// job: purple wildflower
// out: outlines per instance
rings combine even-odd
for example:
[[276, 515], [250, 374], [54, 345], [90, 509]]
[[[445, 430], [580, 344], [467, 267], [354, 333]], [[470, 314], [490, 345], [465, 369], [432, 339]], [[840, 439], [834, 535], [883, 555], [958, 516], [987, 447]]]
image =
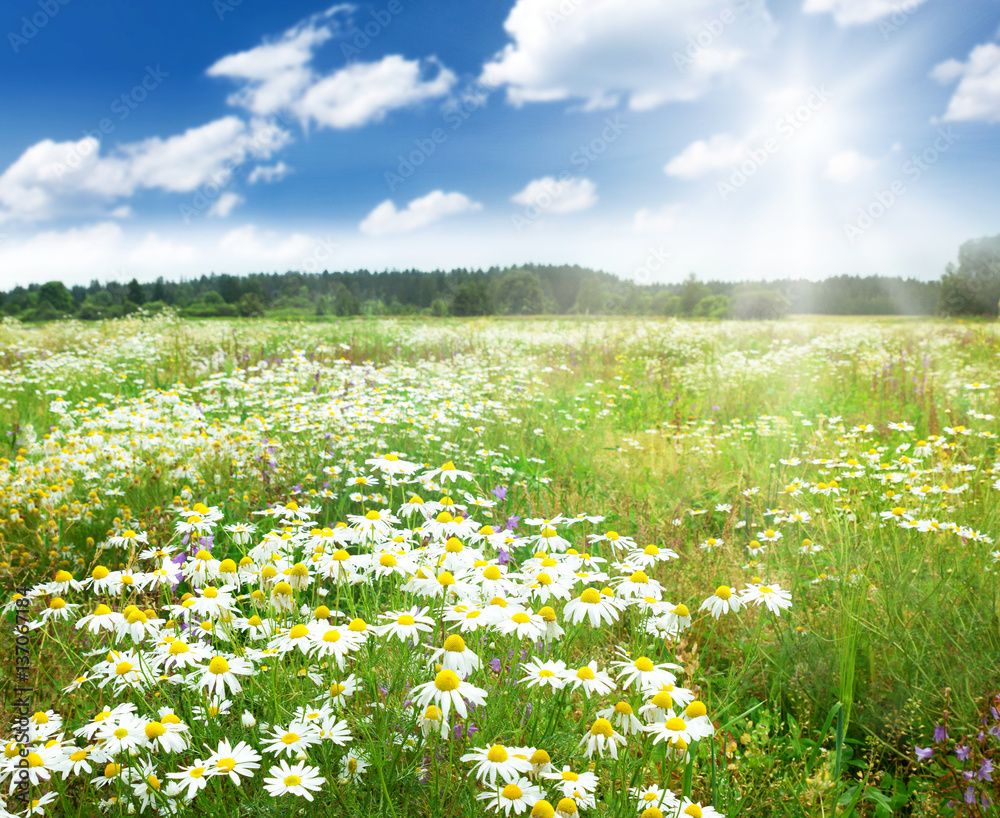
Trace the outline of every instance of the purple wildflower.
[[932, 758], [934, 754], [934, 750], [930, 747], [922, 748], [918, 746], [915, 746], [915, 753], [918, 761], [923, 761]]
[[971, 753], [971, 747], [962, 745], [956, 745], [955, 750], [956, 755], [959, 760], [964, 761], [968, 759]]
[[934, 743], [942, 743], [948, 740], [948, 736], [947, 727], [944, 725], [936, 725], [934, 732]]
[[506, 500], [507, 494], [507, 487], [498, 485], [493, 488], [491, 493], [500, 501]]

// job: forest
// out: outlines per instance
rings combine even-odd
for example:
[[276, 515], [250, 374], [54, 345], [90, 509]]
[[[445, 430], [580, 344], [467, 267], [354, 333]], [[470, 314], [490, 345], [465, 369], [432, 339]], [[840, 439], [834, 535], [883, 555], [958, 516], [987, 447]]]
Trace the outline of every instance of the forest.
[[1000, 236], [968, 241], [959, 248], [958, 265], [949, 264], [940, 280], [924, 281], [894, 277], [842, 275], [815, 282], [804, 278], [753, 282], [700, 281], [693, 272], [681, 283], [641, 284], [586, 267], [529, 264], [484, 270], [408, 270], [305, 273], [292, 271], [243, 275], [213, 274], [179, 281], [99, 281], [68, 287], [58, 281], [16, 287], [0, 294], [0, 314], [28, 321], [68, 319], [94, 320], [124, 316], [142, 308], [152, 313], [170, 306], [187, 318], [275, 316], [300, 319], [315, 316], [388, 315], [472, 316], [549, 314], [634, 315], [753, 319], [773, 319], [788, 314], [866, 315], [997, 315], [1000, 298]]

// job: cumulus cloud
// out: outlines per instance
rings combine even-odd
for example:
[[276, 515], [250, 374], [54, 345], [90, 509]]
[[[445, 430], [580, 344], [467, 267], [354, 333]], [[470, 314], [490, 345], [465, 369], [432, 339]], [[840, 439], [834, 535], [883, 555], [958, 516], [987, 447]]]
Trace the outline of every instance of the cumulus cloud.
[[870, 23], [896, 13], [911, 13], [927, 0], [805, 0], [803, 7], [804, 13], [831, 13], [839, 26], [846, 26]]
[[1000, 122], [1000, 46], [994, 43], [986, 43], [974, 47], [966, 63], [953, 59], [938, 64], [930, 75], [941, 83], [959, 81], [944, 116], [946, 121], [965, 121], [978, 120], [992, 122]]
[[255, 184], [258, 182], [270, 183], [279, 181], [287, 175], [291, 170], [282, 160], [273, 165], [259, 165], [253, 168], [247, 179], [249, 184]]
[[482, 205], [457, 192], [446, 193], [441, 190], [435, 190], [423, 197], [412, 200], [404, 209], [398, 210], [392, 200], [385, 200], [375, 208], [371, 212], [360, 224], [360, 230], [368, 236], [382, 236], [409, 232], [429, 225], [449, 216], [481, 210]]
[[398, 55], [388, 55], [380, 61], [372, 63], [355, 63], [317, 81], [293, 104], [293, 110], [303, 118], [333, 129], [358, 127], [383, 120], [390, 111], [411, 106], [426, 100], [447, 94], [456, 81], [454, 74], [433, 60], [426, 61], [435, 67], [436, 75], [427, 79], [423, 78], [424, 69], [419, 60], [407, 60]]
[[877, 166], [877, 161], [852, 149], [835, 154], [828, 160], [824, 172], [826, 178], [838, 184], [849, 184]]
[[221, 194], [211, 206], [207, 212], [208, 217], [227, 218], [235, 207], [245, 202], [244, 197], [232, 192], [228, 191]]
[[218, 248], [227, 258], [243, 260], [255, 264], [265, 264], [300, 270], [307, 267], [307, 261], [320, 253], [323, 247], [329, 251], [333, 245], [326, 241], [302, 232], [295, 232], [289, 235], [283, 236], [273, 231], [264, 230], [253, 224], [248, 224], [233, 229], [224, 234], [219, 241]]
[[639, 234], [650, 233], [663, 233], [677, 229], [680, 209], [679, 205], [668, 205], [656, 210], [652, 210], [644, 207], [635, 213], [632, 223], [632, 231]]
[[289, 107], [300, 96], [314, 78], [310, 65], [315, 50], [342, 28], [339, 17], [350, 11], [351, 6], [339, 5], [306, 19], [273, 40], [245, 51], [225, 56], [208, 68], [207, 75], [214, 77], [222, 77], [244, 82], [244, 86], [229, 97], [229, 103], [247, 109], [258, 115], [267, 115]]
[[198, 252], [194, 246], [164, 238], [154, 232], [150, 232], [137, 244], [127, 256], [128, 265], [135, 265], [141, 268], [156, 267], [166, 265], [181, 265], [186, 264], [196, 259]]
[[483, 67], [481, 81], [488, 86], [506, 85], [508, 100], [515, 105], [531, 102], [583, 99], [586, 108], [611, 107], [624, 97], [632, 110], [647, 110], [673, 100], [691, 100], [704, 94], [715, 78], [733, 72], [749, 55], [761, 52], [771, 40], [776, 30], [763, 0], [751, 0], [735, 9], [730, 0], [706, 0], [697, 3], [661, 0], [518, 0], [503, 25], [513, 41]]
[[381, 121], [390, 111], [415, 105], [426, 100], [447, 95], [456, 81], [456, 75], [435, 60], [408, 60], [399, 55], [387, 55], [378, 61], [353, 63], [328, 74], [317, 72], [312, 64], [316, 51], [343, 28], [342, 19], [353, 7], [340, 5], [301, 22], [272, 42], [266, 42], [252, 49], [223, 57], [208, 69], [209, 76], [228, 78], [244, 85], [228, 98], [229, 103], [260, 115], [288, 112], [303, 122], [333, 129], [354, 128]]
[[122, 259], [124, 236], [121, 226], [113, 222], [100, 223], [61, 231], [51, 230], [43, 231], [28, 237], [12, 237], [0, 243], [0, 267], [14, 282], [43, 281], [57, 277], [64, 280], [75, 273], [81, 282], [88, 277], [103, 279], [116, 277], [114, 273]]
[[665, 165], [664, 171], [667, 175], [684, 179], [691, 179], [731, 167], [743, 160], [747, 146], [747, 141], [728, 134], [717, 134], [706, 140], [698, 140], [692, 143]]
[[525, 188], [511, 197], [511, 201], [526, 207], [534, 207], [548, 213], [559, 214], [575, 212], [590, 208], [597, 202], [596, 185], [590, 180], [586, 178], [570, 177], [557, 179], [550, 176], [530, 181]]
[[279, 126], [263, 122], [246, 123], [237, 117], [229, 116], [165, 139], [157, 137], [123, 145], [102, 154], [102, 145], [91, 136], [75, 142], [42, 141], [30, 147], [0, 175], [0, 221], [15, 218], [25, 220], [48, 219], [76, 209], [92, 209], [132, 195], [141, 189], [156, 189], [172, 193], [191, 192], [250, 159], [267, 159], [290, 140], [290, 135]]

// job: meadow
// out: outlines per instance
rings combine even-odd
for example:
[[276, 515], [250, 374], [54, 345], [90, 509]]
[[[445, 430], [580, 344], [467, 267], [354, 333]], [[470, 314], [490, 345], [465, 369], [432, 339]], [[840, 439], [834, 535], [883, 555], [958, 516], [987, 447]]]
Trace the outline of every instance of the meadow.
[[792, 318], [768, 323], [621, 318], [235, 320], [191, 321], [166, 313], [96, 323], [0, 324], [0, 570], [5, 582], [0, 780], [5, 815], [392, 816], [794, 816], [992, 816], [1000, 802], [1000, 602], [998, 592], [1000, 326], [947, 320]]

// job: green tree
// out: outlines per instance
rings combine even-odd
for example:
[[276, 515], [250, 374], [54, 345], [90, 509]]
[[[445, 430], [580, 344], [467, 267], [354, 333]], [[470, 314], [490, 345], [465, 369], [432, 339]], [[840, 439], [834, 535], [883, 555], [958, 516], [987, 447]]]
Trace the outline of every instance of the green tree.
[[489, 315], [493, 313], [493, 307], [488, 286], [485, 280], [474, 278], [470, 278], [463, 282], [456, 288], [451, 307], [451, 314], [458, 316], [478, 316]]
[[57, 318], [59, 314], [72, 314], [75, 310], [76, 304], [70, 292], [61, 281], [51, 281], [41, 285], [38, 291], [38, 306], [48, 305]]
[[360, 304], [357, 298], [345, 284], [342, 282], [337, 285], [334, 296], [334, 311], [339, 316], [348, 316], [360, 314]]
[[574, 311], [587, 314], [602, 314], [605, 309], [605, 295], [603, 286], [599, 278], [595, 276], [590, 276], [581, 280]]
[[134, 304], [140, 306], [145, 302], [145, 294], [141, 286], [134, 277], [127, 285], [126, 298]]
[[498, 280], [494, 301], [497, 305], [499, 313], [520, 315], [538, 314], [544, 311], [544, 295], [541, 283], [536, 275], [526, 270], [513, 270]]

